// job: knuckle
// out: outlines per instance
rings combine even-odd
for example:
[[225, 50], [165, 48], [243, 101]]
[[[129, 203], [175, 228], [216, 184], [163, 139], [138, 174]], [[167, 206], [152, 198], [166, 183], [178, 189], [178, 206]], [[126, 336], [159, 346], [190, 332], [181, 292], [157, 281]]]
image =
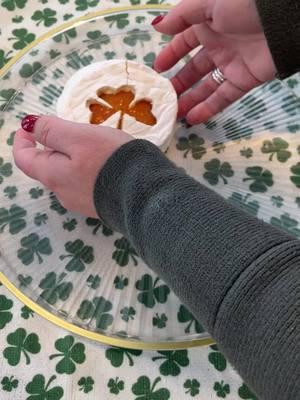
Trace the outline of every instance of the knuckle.
[[52, 128], [52, 123], [50, 118], [47, 117], [44, 119], [43, 120], [40, 133], [40, 139], [43, 145], [48, 146], [49, 142], [49, 135], [51, 134]]

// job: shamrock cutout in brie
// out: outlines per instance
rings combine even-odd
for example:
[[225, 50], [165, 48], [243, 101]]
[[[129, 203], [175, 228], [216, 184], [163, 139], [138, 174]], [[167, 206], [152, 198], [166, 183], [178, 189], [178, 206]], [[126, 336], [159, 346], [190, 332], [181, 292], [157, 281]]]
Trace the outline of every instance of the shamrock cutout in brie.
[[118, 88], [117, 90], [110, 87], [103, 88], [98, 90], [97, 93], [98, 98], [104, 101], [107, 105], [102, 103], [97, 100], [88, 100], [87, 105], [91, 112], [90, 122], [93, 124], [101, 124], [114, 114], [120, 112], [121, 114], [117, 126], [118, 129], [122, 129], [124, 116], [127, 114], [132, 117], [137, 121], [150, 126], [155, 125], [157, 121], [152, 112], [152, 102], [146, 99], [142, 99], [134, 102], [135, 96], [135, 92], [132, 86], [125, 85]]

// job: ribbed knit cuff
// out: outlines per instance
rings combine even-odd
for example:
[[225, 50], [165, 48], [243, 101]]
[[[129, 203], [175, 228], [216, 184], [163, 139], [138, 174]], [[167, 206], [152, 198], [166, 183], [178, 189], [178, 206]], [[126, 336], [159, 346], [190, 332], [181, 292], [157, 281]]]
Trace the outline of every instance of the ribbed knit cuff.
[[300, 70], [300, 2], [297, 0], [256, 0], [258, 10], [273, 59], [276, 66], [279, 78], [284, 79]]

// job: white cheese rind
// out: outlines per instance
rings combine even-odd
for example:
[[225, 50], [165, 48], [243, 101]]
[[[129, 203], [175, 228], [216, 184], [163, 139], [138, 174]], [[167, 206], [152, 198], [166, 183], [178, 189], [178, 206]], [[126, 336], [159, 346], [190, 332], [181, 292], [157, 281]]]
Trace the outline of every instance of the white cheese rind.
[[[112, 60], [92, 64], [76, 72], [66, 84], [64, 89], [57, 103], [57, 115], [62, 118], [76, 122], [89, 123], [91, 114], [89, 109], [86, 104], [88, 100], [92, 99], [104, 104], [106, 103], [97, 97], [97, 91], [104, 87], [110, 87], [116, 89], [127, 84], [135, 89], [135, 101], [143, 99], [149, 99], [152, 103], [152, 111], [158, 122], [153, 126], [146, 125], [137, 121], [132, 117], [125, 115], [123, 122], [123, 130], [137, 139], [146, 139], [158, 146], [165, 151], [169, 144], [173, 134], [177, 113], [177, 95], [170, 81], [163, 77], [147, 66], [130, 61], [122, 60]], [[118, 113], [112, 116], [101, 125], [116, 127], [119, 115]]]

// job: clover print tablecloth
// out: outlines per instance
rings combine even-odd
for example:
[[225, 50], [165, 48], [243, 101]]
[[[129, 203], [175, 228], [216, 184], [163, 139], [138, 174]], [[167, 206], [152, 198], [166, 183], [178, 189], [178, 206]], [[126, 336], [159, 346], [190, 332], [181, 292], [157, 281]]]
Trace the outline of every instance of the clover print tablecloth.
[[[0, 290], [0, 400], [21, 400], [98, 399], [176, 400], [191, 399], [244, 399], [255, 400], [254, 396], [215, 345], [188, 350], [172, 351], [143, 351], [114, 348], [89, 341], [65, 331], [40, 317], [18, 301], [2, 284]], [[163, 0], [0, 0], [0, 69], [19, 50], [48, 30], [73, 18], [92, 11], [120, 6], [144, 4], [165, 4]]]

